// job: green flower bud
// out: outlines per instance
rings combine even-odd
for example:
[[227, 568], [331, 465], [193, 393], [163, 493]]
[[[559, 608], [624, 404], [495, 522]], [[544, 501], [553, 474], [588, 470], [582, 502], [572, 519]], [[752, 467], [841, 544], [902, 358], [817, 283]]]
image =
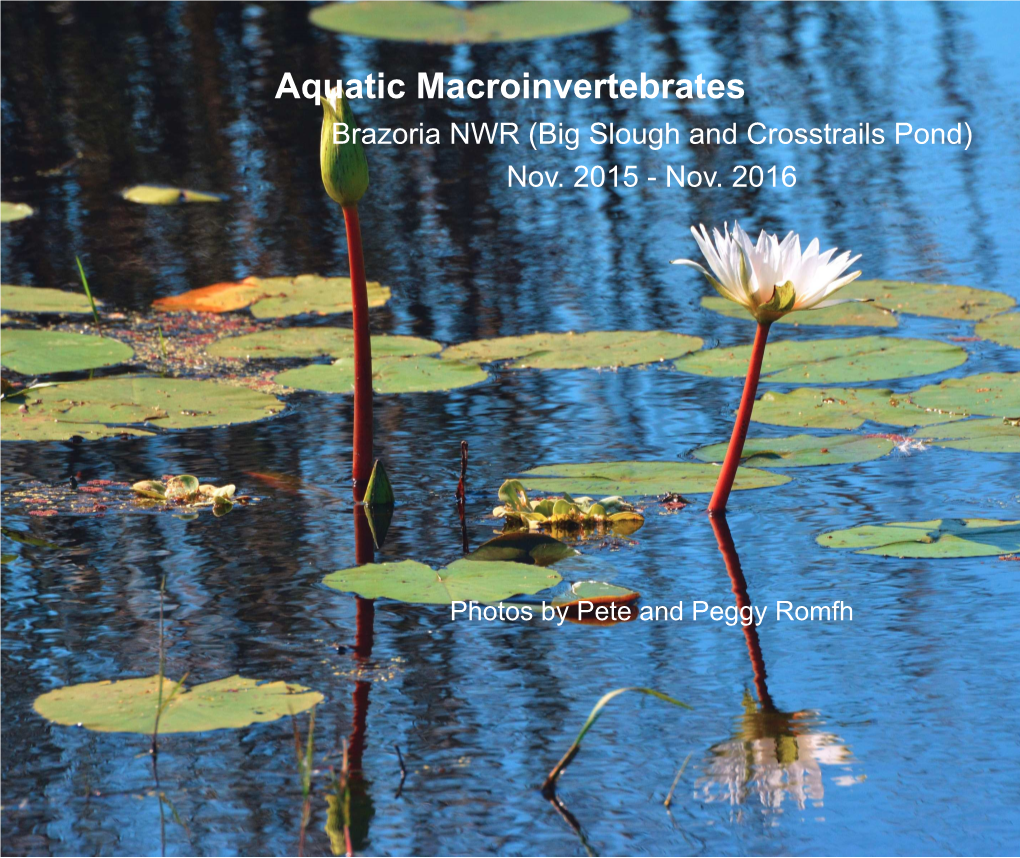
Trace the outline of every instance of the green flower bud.
[[[320, 138], [320, 165], [323, 184], [329, 196], [343, 207], [357, 204], [368, 188], [369, 178], [367, 161], [361, 141], [354, 134], [357, 124], [345, 94], [341, 92], [332, 104], [326, 97], [322, 99], [324, 114]], [[347, 127], [346, 137], [352, 142], [334, 143], [334, 123], [345, 123]]]

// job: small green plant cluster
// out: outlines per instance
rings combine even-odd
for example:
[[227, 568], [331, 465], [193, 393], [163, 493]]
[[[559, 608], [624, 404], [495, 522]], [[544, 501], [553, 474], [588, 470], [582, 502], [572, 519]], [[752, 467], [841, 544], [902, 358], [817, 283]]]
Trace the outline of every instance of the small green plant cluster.
[[165, 481], [147, 480], [134, 483], [131, 488], [141, 498], [149, 499], [160, 502], [191, 506], [212, 506], [214, 515], [219, 517], [232, 510], [235, 500], [241, 500], [235, 497], [236, 487], [232, 484], [220, 487], [200, 483], [197, 477], [190, 475], [171, 476]]
[[575, 498], [566, 492], [562, 496], [529, 500], [521, 482], [517, 480], [506, 480], [497, 493], [503, 504], [493, 510], [493, 515], [504, 519], [506, 529], [553, 530], [590, 530], [611, 529], [617, 532], [632, 533], [644, 524], [644, 517], [634, 506], [618, 496], [607, 497], [597, 501], [590, 497]]

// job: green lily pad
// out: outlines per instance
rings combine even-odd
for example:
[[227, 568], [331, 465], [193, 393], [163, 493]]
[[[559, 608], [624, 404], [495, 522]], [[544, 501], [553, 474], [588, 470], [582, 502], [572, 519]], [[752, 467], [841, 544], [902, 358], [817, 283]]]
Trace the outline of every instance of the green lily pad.
[[283, 403], [271, 395], [211, 381], [124, 375], [86, 381], [68, 382], [34, 390], [24, 412], [19, 411], [19, 399], [0, 401], [0, 439], [33, 441], [65, 440], [73, 436], [96, 438], [124, 434], [147, 434], [144, 428], [186, 429], [248, 422], [264, 418], [283, 409]]
[[553, 604], [559, 606], [575, 606], [582, 601], [587, 601], [596, 604], [625, 604], [636, 601], [640, 598], [640, 594], [630, 589], [597, 581], [583, 581], [571, 584], [570, 594], [554, 597]]
[[[46, 313], [65, 314], [91, 314], [91, 306], [84, 292], [74, 292], [57, 289], [3, 284], [0, 288], [0, 309], [11, 312], [42, 314]], [[102, 306], [102, 302], [96, 300], [97, 308]]]
[[876, 306], [898, 313], [962, 320], [980, 320], [1009, 309], [1017, 303], [1013, 298], [1001, 292], [964, 286], [883, 280], [858, 280], [839, 290], [837, 298], [868, 298], [873, 300]]
[[461, 8], [433, 2], [396, 2], [381, 4], [371, 2], [328, 3], [315, 9], [308, 16], [312, 24], [330, 31], [377, 39], [445, 44], [513, 42], [586, 33], [613, 27], [629, 19], [630, 13], [626, 6], [605, 2], [552, 2], [537, 4], [518, 2], [483, 4], [473, 8]]
[[3, 553], [0, 557], [0, 565], [6, 565], [12, 562], [18, 558], [18, 554], [13, 554]]
[[151, 205], [172, 205], [183, 202], [192, 203], [213, 203], [222, 201], [222, 196], [179, 188], [147, 185], [138, 185], [124, 191], [122, 195], [125, 199], [137, 203]]
[[[793, 312], [781, 317], [777, 320], [777, 324], [876, 327], [894, 328], [898, 326], [898, 321], [893, 313], [872, 303], [846, 303], [821, 309]], [[712, 295], [701, 298], [701, 306], [705, 308], [733, 318], [748, 319], [753, 318], [743, 307], [719, 295]], [[844, 289], [837, 294], [842, 297]]]
[[913, 438], [928, 444], [949, 448], [981, 452], [1020, 453], [1020, 421], [995, 418], [979, 418], [937, 425], [915, 432]]
[[[188, 688], [182, 687], [173, 695], [176, 681], [163, 677], [162, 698], [166, 705], [159, 719], [159, 734], [243, 728], [253, 724], [269, 722], [307, 710], [324, 700], [323, 695], [300, 685], [280, 681], [268, 682], [234, 676]], [[153, 732], [158, 701], [160, 676], [85, 683], [56, 689], [39, 696], [34, 703], [34, 710], [48, 720], [61, 725], [79, 725], [96, 732], [124, 732], [149, 734]]]
[[343, 592], [351, 592], [368, 599], [387, 598], [409, 603], [447, 605], [454, 601], [477, 601], [483, 603], [495, 603], [516, 595], [532, 595], [557, 584], [563, 579], [550, 569], [520, 563], [461, 559], [440, 570], [435, 570], [427, 565], [411, 560], [379, 564], [368, 564], [331, 573], [322, 581], [327, 587]]
[[998, 344], [1020, 350], [1020, 313], [1004, 313], [990, 318], [977, 324], [975, 328], [975, 335]]
[[[892, 450], [894, 443], [887, 438], [846, 435], [823, 437], [804, 434], [781, 438], [747, 439], [744, 445], [741, 461], [743, 465], [760, 468], [782, 468], [854, 463], [869, 461], [885, 456]], [[728, 448], [728, 443], [720, 443], [696, 449], [693, 453], [694, 457], [702, 461], [721, 462]]]
[[579, 554], [577, 550], [546, 534], [525, 531], [501, 534], [485, 542], [465, 558], [474, 561], [499, 561], [548, 566], [558, 561]]
[[[329, 355], [335, 357], [353, 357], [354, 342], [352, 329], [332, 327], [303, 327], [269, 330], [241, 336], [224, 338], [210, 345], [206, 351], [214, 357], [271, 359], [282, 358], [309, 358]], [[397, 356], [401, 357], [438, 353], [442, 348], [440, 344], [433, 341], [410, 336], [371, 336], [372, 357]]]
[[131, 347], [115, 339], [63, 331], [43, 330], [19, 330], [7, 330], [3, 335], [1, 362], [5, 366], [24, 375], [39, 375], [62, 372], [69, 372], [119, 364], [132, 358], [134, 353]]
[[[677, 462], [607, 462], [603, 463], [559, 464], [539, 467], [524, 472], [521, 481], [525, 488], [576, 495], [583, 494], [622, 495], [627, 496], [712, 492], [719, 476], [719, 467], [715, 465]], [[737, 470], [733, 490], [743, 490], [779, 486], [791, 481], [789, 477], [760, 470], [742, 467]]]
[[31, 206], [23, 203], [13, 203], [5, 201], [0, 201], [0, 222], [6, 223], [20, 220], [31, 216], [34, 212]]
[[[268, 296], [251, 304], [250, 311], [255, 317], [261, 319], [276, 318], [306, 314], [325, 315], [351, 312], [351, 283], [348, 277], [324, 277], [317, 275], [301, 275], [296, 277], [262, 278], [253, 278], [259, 287]], [[368, 282], [367, 287], [368, 307], [382, 307], [390, 298], [390, 289], [376, 282]]]
[[[966, 352], [958, 346], [933, 340], [867, 336], [856, 338], [774, 342], [767, 345], [762, 368], [762, 380], [771, 382], [820, 384], [871, 381], [893, 378], [935, 374], [962, 364], [967, 358]], [[752, 346], [715, 348], [695, 353], [675, 362], [676, 369], [700, 375], [723, 377], [742, 377], [746, 375]]]
[[948, 379], [936, 385], [928, 385], [910, 394], [911, 400], [918, 406], [929, 412], [957, 417], [973, 415], [1008, 417], [1020, 416], [1020, 373], [983, 373], [955, 379]]
[[539, 333], [522, 336], [473, 341], [448, 347], [443, 354], [443, 359], [477, 361], [483, 363], [513, 359], [508, 368], [567, 369], [633, 366], [675, 359], [701, 348], [704, 341], [697, 337], [661, 331], [596, 331], [584, 333]]
[[981, 519], [943, 519], [917, 522], [898, 522], [876, 525], [867, 525], [824, 533], [816, 539], [819, 544], [833, 548], [856, 549], [855, 553], [908, 558], [956, 558], [1012, 554], [1020, 551], [1020, 521], [1008, 521]]
[[[373, 360], [373, 388], [378, 393], [400, 393], [444, 391], [477, 384], [487, 379], [487, 373], [476, 364], [444, 360], [424, 356], [407, 358], [383, 357]], [[280, 384], [300, 389], [331, 393], [352, 393], [354, 384], [353, 359], [344, 358], [327, 365], [313, 365], [285, 371], [276, 375], [275, 380]]]

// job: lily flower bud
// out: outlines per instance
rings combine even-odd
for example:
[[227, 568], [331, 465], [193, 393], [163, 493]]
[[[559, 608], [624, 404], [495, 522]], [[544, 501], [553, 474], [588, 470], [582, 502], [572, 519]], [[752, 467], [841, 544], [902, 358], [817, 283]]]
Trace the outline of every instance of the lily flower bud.
[[[320, 138], [320, 165], [323, 184], [329, 196], [343, 207], [356, 205], [368, 188], [369, 178], [367, 161], [361, 141], [354, 131], [358, 126], [343, 89], [339, 87], [327, 93], [321, 101], [324, 112]], [[334, 127], [335, 123], [344, 123], [347, 127], [346, 142], [335, 144]]]

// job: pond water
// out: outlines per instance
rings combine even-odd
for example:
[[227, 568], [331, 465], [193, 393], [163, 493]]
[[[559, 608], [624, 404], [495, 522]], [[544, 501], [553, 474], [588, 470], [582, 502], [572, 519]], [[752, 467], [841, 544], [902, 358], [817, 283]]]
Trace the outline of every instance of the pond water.
[[[219, 519], [133, 515], [31, 517], [5, 506], [3, 524], [62, 546], [57, 550], [5, 543], [19, 557], [3, 569], [3, 852], [14, 854], [285, 854], [297, 851], [302, 799], [289, 721], [161, 739], [156, 789], [147, 738], [50, 725], [31, 709], [34, 697], [59, 685], [156, 673], [160, 582], [166, 577], [167, 675], [200, 682], [231, 675], [298, 681], [326, 695], [316, 715], [316, 767], [337, 766], [343, 738], [362, 759], [351, 828], [355, 852], [381, 854], [1012, 854], [1018, 839], [1017, 648], [1020, 565], [993, 558], [899, 561], [819, 548], [818, 533], [868, 522], [973, 517], [1020, 518], [1016, 457], [931, 448], [849, 466], [797, 469], [782, 487], [733, 494], [728, 519], [751, 603], [851, 604], [852, 623], [765, 622], [755, 635], [721, 623], [633, 623], [611, 626], [450, 622], [447, 609], [378, 601], [373, 610], [357, 600], [321, 586], [323, 574], [355, 564], [355, 529], [350, 494], [351, 399], [296, 393], [281, 416], [258, 423], [122, 441], [3, 445], [3, 489], [31, 480], [138, 479], [178, 472], [236, 484], [267, 499]], [[316, 31], [302, 5], [3, 5], [3, 192], [37, 213], [2, 230], [2, 282], [74, 289], [77, 253], [96, 292], [119, 308], [144, 310], [154, 298], [252, 274], [347, 273], [342, 214], [323, 192], [316, 153], [321, 113], [310, 103], [273, 99], [280, 78], [441, 71], [465, 77], [694, 75], [744, 80], [748, 98], [713, 102], [376, 102], [354, 105], [364, 126], [435, 125], [479, 120], [750, 125], [971, 124], [972, 147], [730, 147], [650, 149], [606, 145], [525, 154], [490, 146], [369, 149], [372, 185], [361, 207], [369, 275], [394, 289], [388, 306], [372, 312], [372, 330], [453, 342], [539, 330], [666, 329], [704, 337], [708, 346], [749, 342], [751, 324], [699, 308], [708, 284], [667, 260], [697, 253], [687, 227], [739, 217], [749, 229], [796, 230], [861, 254], [864, 276], [969, 284], [1018, 296], [1019, 10], [1016, 5], [647, 5], [616, 30], [554, 41], [468, 47], [397, 45]], [[439, 567], [463, 554], [455, 494], [461, 439], [470, 443], [465, 535], [472, 549], [492, 535], [497, 486], [525, 468], [562, 461], [686, 460], [694, 447], [727, 439], [742, 379], [715, 380], [661, 368], [492, 373], [487, 383], [446, 393], [376, 396], [376, 443], [400, 501], [378, 560], [416, 559]], [[678, 513], [651, 504], [633, 542], [588, 544], [556, 568], [567, 580], [595, 578], [639, 589], [646, 604], [734, 604], [734, 589], [700, 496]], [[516, 191], [506, 187], [507, 164], [525, 162], [573, 176], [574, 165], [636, 164], [644, 174], [683, 164], [727, 174], [734, 163], [797, 166], [795, 189]], [[537, 789], [602, 693], [624, 685], [651, 685], [692, 705], [688, 712], [636, 694], [613, 700], [559, 784], [560, 813]], [[128, 204], [117, 192], [145, 181], [227, 193], [221, 205], [152, 207]], [[892, 383], [905, 388], [984, 371], [1020, 371], [1020, 351], [966, 340], [967, 363], [941, 375]], [[894, 336], [972, 337], [971, 323], [904, 316]], [[305, 852], [329, 855], [323, 775], [317, 778]], [[788, 327], [776, 338], [854, 336], [858, 329]], [[302, 480], [298, 490], [257, 481], [250, 472], [274, 472]], [[668, 811], [663, 803], [678, 768], [690, 757]], [[759, 436], [794, 433], [755, 424]]]

